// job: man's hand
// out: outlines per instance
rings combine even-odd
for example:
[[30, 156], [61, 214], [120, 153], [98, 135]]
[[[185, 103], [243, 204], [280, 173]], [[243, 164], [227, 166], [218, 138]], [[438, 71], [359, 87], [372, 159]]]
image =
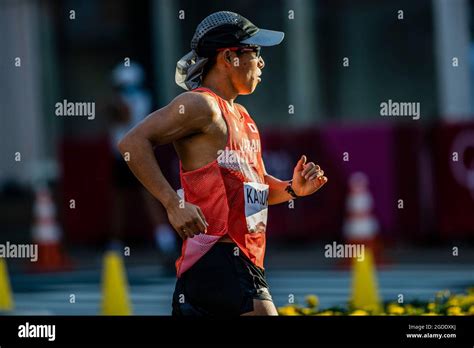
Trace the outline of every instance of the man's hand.
[[305, 155], [303, 155], [295, 167], [292, 182], [292, 187], [297, 196], [306, 196], [311, 194], [315, 192], [321, 188], [328, 180], [324, 175], [324, 172], [319, 166], [312, 162], [306, 163], [307, 159]]
[[207, 227], [209, 226], [206, 220], [204, 215], [199, 207], [190, 203], [185, 202], [183, 207], [178, 206], [180, 205], [175, 205], [167, 209], [168, 218], [170, 223], [180, 236], [183, 239], [192, 238], [196, 235], [203, 233], [207, 233]]

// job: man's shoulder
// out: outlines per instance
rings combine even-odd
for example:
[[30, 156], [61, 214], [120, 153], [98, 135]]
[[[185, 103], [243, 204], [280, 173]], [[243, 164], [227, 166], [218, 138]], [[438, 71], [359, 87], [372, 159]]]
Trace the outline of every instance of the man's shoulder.
[[212, 116], [220, 112], [218, 104], [216, 100], [211, 96], [205, 93], [195, 92], [191, 91], [187, 91], [180, 94], [170, 103], [176, 105], [182, 109], [182, 113], [185, 113], [187, 109], [193, 113], [201, 114], [202, 116], [207, 115]]
[[210, 95], [206, 93], [197, 92], [191, 91], [187, 91], [180, 94], [176, 97], [174, 101], [179, 101], [184, 102], [188, 104], [195, 104], [196, 106], [200, 106], [204, 107], [208, 106], [211, 107], [215, 104], [217, 104], [215, 98]]

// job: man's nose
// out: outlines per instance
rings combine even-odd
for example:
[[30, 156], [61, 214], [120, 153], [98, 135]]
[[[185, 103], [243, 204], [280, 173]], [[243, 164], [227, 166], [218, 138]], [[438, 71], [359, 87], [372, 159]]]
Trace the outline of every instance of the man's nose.
[[265, 63], [261, 55], [259, 58], [258, 65], [259, 69], [263, 69], [265, 65]]

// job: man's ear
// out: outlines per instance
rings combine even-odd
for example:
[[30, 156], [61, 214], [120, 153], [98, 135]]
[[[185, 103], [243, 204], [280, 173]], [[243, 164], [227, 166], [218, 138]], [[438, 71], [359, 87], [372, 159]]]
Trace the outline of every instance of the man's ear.
[[229, 50], [225, 50], [219, 53], [222, 55], [220, 56], [219, 61], [221, 58], [223, 63], [232, 64], [232, 58], [231, 51]]
[[232, 60], [231, 55], [229, 50], [225, 50], [227, 51], [224, 51], [224, 59], [227, 61], [225, 62], [232, 63]]

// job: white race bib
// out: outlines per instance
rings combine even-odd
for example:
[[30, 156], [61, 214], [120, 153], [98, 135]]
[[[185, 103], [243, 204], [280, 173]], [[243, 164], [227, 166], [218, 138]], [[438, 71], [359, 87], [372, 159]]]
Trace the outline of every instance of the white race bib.
[[244, 192], [245, 212], [247, 227], [250, 233], [265, 232], [266, 228], [268, 211], [268, 207], [269, 185], [252, 182], [248, 182], [244, 184]]

